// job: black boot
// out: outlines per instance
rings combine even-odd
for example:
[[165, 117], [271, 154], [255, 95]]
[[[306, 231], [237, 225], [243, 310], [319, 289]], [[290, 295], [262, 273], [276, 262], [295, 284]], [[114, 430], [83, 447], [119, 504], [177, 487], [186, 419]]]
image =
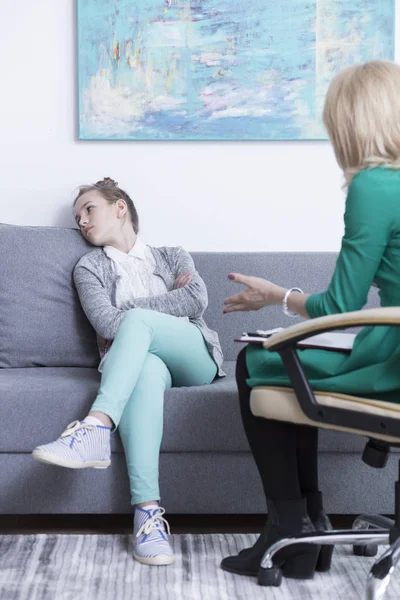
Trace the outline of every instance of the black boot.
[[267, 519], [266, 523], [260, 535], [253, 546], [240, 551], [238, 555], [226, 557], [221, 561], [221, 566], [224, 570], [242, 575], [257, 576], [259, 566], [262, 558], [266, 550], [270, 544], [268, 543], [269, 525], [269, 519]]
[[[317, 532], [324, 532], [332, 530], [333, 528], [331, 523], [323, 508], [322, 496], [321, 492], [316, 492], [310, 493], [304, 495], [307, 505], [307, 511], [314, 527]], [[323, 572], [329, 571], [331, 565], [334, 548], [334, 545], [322, 545], [319, 555], [316, 567], [316, 571]]]
[[[267, 501], [268, 509], [268, 519], [263, 531], [253, 547], [241, 551], [238, 555], [224, 558], [220, 564], [223, 569], [237, 574], [257, 576], [262, 558], [268, 548], [277, 541], [283, 538], [309, 533], [315, 533], [314, 527], [307, 513], [306, 506], [306, 501], [303, 499], [295, 501], [281, 501], [277, 502]], [[274, 557], [274, 564], [282, 568], [283, 576], [303, 579], [312, 578], [314, 574], [315, 568], [321, 547], [313, 544], [303, 544], [299, 543], [281, 551]]]

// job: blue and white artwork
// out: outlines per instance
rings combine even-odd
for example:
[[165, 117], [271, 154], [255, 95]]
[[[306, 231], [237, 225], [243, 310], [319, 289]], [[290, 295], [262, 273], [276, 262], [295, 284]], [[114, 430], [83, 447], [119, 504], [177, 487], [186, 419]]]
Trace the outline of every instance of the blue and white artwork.
[[79, 78], [79, 139], [132, 140], [281, 140], [326, 138], [321, 116], [325, 93], [332, 76], [345, 66], [373, 59], [394, 59], [394, 0], [78, 0]]

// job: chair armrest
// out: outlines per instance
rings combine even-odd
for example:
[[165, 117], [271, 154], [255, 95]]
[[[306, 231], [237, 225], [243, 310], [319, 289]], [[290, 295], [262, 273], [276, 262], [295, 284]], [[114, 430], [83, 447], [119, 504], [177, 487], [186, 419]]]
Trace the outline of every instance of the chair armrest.
[[400, 423], [398, 419], [354, 411], [341, 408], [321, 406], [316, 400], [312, 389], [308, 381], [296, 349], [297, 342], [317, 334], [337, 329], [343, 329], [354, 326], [375, 325], [387, 325], [400, 326], [400, 307], [383, 307], [385, 308], [371, 309], [337, 314], [308, 320], [288, 328], [282, 332], [274, 335], [263, 344], [265, 349], [278, 352], [281, 358], [292, 386], [303, 412], [308, 418], [317, 423], [331, 424], [364, 431], [370, 436], [374, 433], [387, 435], [400, 438]]
[[371, 325], [400, 325], [400, 307], [382, 307], [384, 308], [367, 309], [331, 315], [308, 320], [289, 327], [283, 331], [270, 337], [263, 345], [266, 350], [275, 351], [287, 347], [294, 347], [300, 341], [317, 334], [337, 329], [345, 329], [351, 327]]

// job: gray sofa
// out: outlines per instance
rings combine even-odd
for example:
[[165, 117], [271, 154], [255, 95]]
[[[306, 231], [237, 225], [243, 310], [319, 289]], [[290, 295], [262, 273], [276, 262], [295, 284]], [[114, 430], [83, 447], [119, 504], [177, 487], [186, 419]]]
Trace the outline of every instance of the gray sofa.
[[[84, 416], [96, 395], [100, 377], [97, 370], [98, 356], [94, 333], [81, 308], [72, 278], [72, 270], [79, 258], [91, 248], [74, 228], [0, 226], [0, 514], [127, 513], [131, 512], [128, 482], [123, 451], [118, 435], [112, 437], [112, 466], [105, 471], [89, 470], [76, 471], [43, 465], [34, 461], [30, 453], [35, 446], [55, 439], [69, 422]], [[230, 270], [266, 277], [288, 287], [295, 285], [310, 292], [323, 290], [328, 283], [337, 256], [331, 253], [192, 253], [195, 263], [208, 288], [209, 306], [205, 315], [208, 325], [219, 332], [225, 359], [226, 378], [218, 380], [209, 386], [168, 390], [165, 399], [165, 423], [160, 464], [162, 502], [169, 513], [259, 513], [265, 511], [265, 503], [257, 472], [242, 428], [234, 378], [235, 358], [241, 346], [232, 339], [239, 333], [265, 327], [286, 326], [293, 323], [276, 307], [253, 313], [222, 314], [223, 299], [239, 289], [226, 279]], [[320, 434], [320, 476], [328, 511], [332, 513], [393, 512], [393, 493], [396, 465], [392, 457], [386, 470], [378, 471], [364, 465], [359, 457], [366, 438], [325, 431]], [[378, 305], [376, 293], [371, 291], [370, 306]]]

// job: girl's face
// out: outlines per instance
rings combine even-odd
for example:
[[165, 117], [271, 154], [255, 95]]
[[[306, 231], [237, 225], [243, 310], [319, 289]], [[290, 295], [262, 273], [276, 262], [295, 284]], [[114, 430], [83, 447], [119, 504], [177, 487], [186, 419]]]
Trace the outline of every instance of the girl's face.
[[126, 212], [126, 205], [123, 200], [119, 200], [113, 205], [109, 204], [98, 191], [92, 190], [82, 195], [75, 204], [74, 213], [76, 222], [84, 238], [92, 244], [96, 246], [103, 246], [116, 237], [121, 228], [123, 222], [121, 218]]

